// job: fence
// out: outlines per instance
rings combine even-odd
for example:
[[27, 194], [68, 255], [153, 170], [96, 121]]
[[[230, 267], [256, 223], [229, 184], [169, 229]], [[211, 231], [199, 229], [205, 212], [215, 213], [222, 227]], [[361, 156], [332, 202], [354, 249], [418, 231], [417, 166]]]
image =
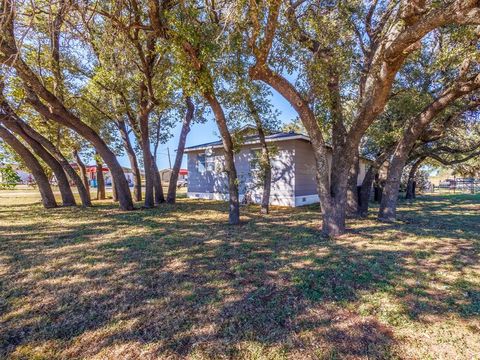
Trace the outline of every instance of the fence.
[[480, 193], [480, 179], [466, 178], [457, 178], [453, 179], [449, 179], [440, 183], [439, 185], [433, 185], [433, 192], [444, 193]]

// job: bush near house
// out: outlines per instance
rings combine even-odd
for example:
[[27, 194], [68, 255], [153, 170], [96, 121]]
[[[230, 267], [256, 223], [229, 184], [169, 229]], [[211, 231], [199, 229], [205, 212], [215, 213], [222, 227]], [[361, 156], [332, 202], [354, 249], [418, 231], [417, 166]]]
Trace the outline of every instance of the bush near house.
[[6, 165], [0, 168], [0, 189], [14, 189], [16, 186], [21, 180], [11, 165]]

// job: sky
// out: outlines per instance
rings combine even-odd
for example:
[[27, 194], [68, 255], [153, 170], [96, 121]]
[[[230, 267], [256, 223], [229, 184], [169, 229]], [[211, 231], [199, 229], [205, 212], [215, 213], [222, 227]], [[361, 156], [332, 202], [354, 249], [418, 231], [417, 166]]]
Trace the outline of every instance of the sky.
[[[186, 144], [187, 147], [218, 140], [220, 139], [218, 129], [212, 114], [207, 116], [208, 122], [201, 124], [196, 123], [191, 126], [191, 130], [187, 137]], [[177, 126], [173, 131], [173, 137], [166, 143], [159, 146], [157, 158], [157, 165], [159, 169], [169, 168], [168, 148], [170, 152], [170, 156], [172, 164], [174, 163], [178, 141], [181, 129], [181, 122], [179, 121]], [[275, 92], [273, 92], [271, 99], [272, 103], [280, 113], [279, 118], [282, 124], [288, 123], [294, 120], [297, 116], [296, 112], [282, 96]], [[129, 158], [125, 155], [119, 158], [119, 161], [122, 166], [130, 167]], [[183, 156], [182, 168], [186, 168], [186, 155]]]

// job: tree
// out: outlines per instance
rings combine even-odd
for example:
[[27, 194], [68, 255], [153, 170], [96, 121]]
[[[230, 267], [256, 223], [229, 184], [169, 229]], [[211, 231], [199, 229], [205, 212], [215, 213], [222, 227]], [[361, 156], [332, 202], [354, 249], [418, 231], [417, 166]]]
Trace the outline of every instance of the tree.
[[[355, 164], [355, 160], [361, 140], [368, 128], [382, 112], [386, 104], [396, 75], [409, 55], [419, 48], [421, 39], [436, 28], [451, 24], [479, 24], [480, 10], [475, 1], [454, 1], [443, 7], [434, 7], [425, 1], [386, 3], [374, 0], [368, 7], [352, 2], [311, 6], [310, 2], [291, 2], [287, 6], [286, 17], [279, 20], [281, 0], [266, 3], [249, 1], [249, 20], [247, 30], [255, 62], [250, 69], [250, 78], [265, 82], [279, 92], [297, 112], [310, 137], [316, 161], [318, 188], [323, 218], [323, 231], [326, 235], [335, 236], [342, 234], [345, 230], [346, 197], [349, 171]], [[277, 59], [289, 62], [276, 51], [273, 62], [271, 54], [275, 39], [279, 44], [273, 51], [280, 49], [288, 56], [292, 56], [293, 51], [283, 50], [291, 48], [292, 36], [306, 64], [303, 69], [307, 75], [311, 75], [307, 82], [307, 92], [291, 83], [281, 72], [272, 69], [272, 64], [282, 68]], [[332, 161], [335, 165], [329, 174], [324, 126], [329, 125], [333, 150]], [[327, 123], [320, 121], [315, 102], [321, 100], [323, 112], [327, 114]], [[356, 88], [354, 102], [346, 101], [344, 94], [352, 94], [348, 89]], [[350, 116], [346, 116], [348, 107], [355, 109]], [[351, 70], [359, 69], [352, 77]]]
[[468, 74], [469, 67], [464, 63], [457, 78], [450, 86], [445, 89], [429, 104], [418, 114], [410, 119], [399, 142], [396, 144], [388, 170], [387, 179], [379, 212], [379, 219], [386, 221], [394, 221], [396, 218], [396, 206], [402, 172], [408, 157], [417, 140], [428, 125], [443, 111], [451, 105], [457, 100], [480, 88], [480, 74]]
[[57, 207], [57, 204], [47, 176], [44, 170], [37, 159], [35, 157], [21, 142], [4, 127], [0, 123], [0, 136], [21, 158], [33, 176], [35, 180], [41, 195], [43, 206], [46, 208], [52, 208]]
[[1, 165], [0, 170], [0, 189], [5, 190], [5, 189], [9, 190], [14, 189], [17, 184], [21, 179], [10, 164], [6, 164], [8, 165]]
[[[71, 205], [75, 204], [75, 200], [71, 192], [68, 180], [65, 176], [65, 173], [75, 183], [83, 206], [91, 206], [90, 198], [80, 178], [70, 164], [57, 147], [52, 144], [49, 140], [34, 129], [26, 122], [20, 118], [7, 101], [3, 94], [3, 87], [0, 83], [0, 111], [5, 114], [4, 121], [8, 122], [10, 129], [14, 131], [21, 136], [32, 146], [42, 153], [41, 158], [50, 165], [54, 171], [58, 181], [64, 205], [70, 204]], [[60, 166], [62, 170], [58, 167]]]
[[1, 19], [0, 26], [1, 30], [0, 35], [0, 59], [4, 64], [14, 68], [18, 77], [23, 81], [28, 97], [28, 102], [41, 114], [48, 119], [73, 130], [86, 139], [98, 150], [103, 159], [108, 165], [116, 183], [119, 199], [120, 207], [125, 210], [133, 210], [133, 205], [130, 191], [122, 169], [117, 160], [115, 155], [98, 134], [90, 127], [82, 122], [80, 118], [67, 108], [64, 102], [44, 85], [38, 76], [22, 57], [21, 53], [17, 47], [17, 41], [15, 37], [15, 21], [19, 21], [11, 0], [4, 0], [1, 4], [0, 10], [4, 15]]
[[[145, 207], [151, 207], [164, 201], [164, 196], [155, 156], [152, 152], [152, 134], [156, 149], [161, 138], [160, 133], [169, 131], [168, 126], [162, 127], [161, 115], [168, 105], [172, 92], [169, 85], [170, 69], [170, 60], [162, 46], [153, 32], [149, 30], [148, 18], [145, 13], [146, 9], [136, 2], [127, 4], [113, 2], [98, 2], [80, 7], [83, 17], [89, 19], [87, 26], [90, 33], [89, 41], [94, 49], [100, 66], [94, 80], [96, 84], [101, 83], [102, 88], [114, 96], [118, 97], [123, 107], [123, 112], [142, 150], [145, 173]], [[145, 27], [135, 26], [143, 21]], [[154, 125], [157, 130], [152, 132]]]
[[175, 160], [170, 179], [167, 197], [167, 203], [171, 204], [175, 203], [176, 199], [176, 192], [178, 177], [183, 157], [185, 146], [187, 136], [190, 130], [190, 125], [193, 119], [194, 115], [195, 107], [190, 96], [185, 97], [186, 108], [184, 120], [183, 119]]
[[37, 156], [42, 159], [53, 172], [57, 181], [61, 195], [63, 206], [75, 206], [76, 202], [67, 177], [61, 164], [39, 143], [25, 132], [23, 130], [18, 124], [7, 115], [1, 118], [0, 121], [7, 129], [21, 137], [30, 147]]
[[130, 165], [132, 170], [134, 181], [134, 187], [133, 194], [135, 201], [142, 201], [142, 187], [141, 174], [139, 166], [137, 157], [129, 136], [130, 132], [127, 128], [125, 121], [121, 118], [116, 120], [116, 121], [124, 146], [126, 152], [129, 159]]
[[224, 150], [225, 167], [228, 177], [229, 209], [229, 224], [240, 224], [240, 215], [237, 174], [234, 161], [234, 144], [228, 126], [224, 110], [219, 100], [215, 87], [220, 85], [214, 75], [214, 61], [220, 54], [217, 50], [224, 31], [214, 4], [210, 4], [204, 9], [205, 13], [201, 14], [199, 10], [189, 4], [180, 4], [176, 14], [172, 10], [174, 3], [169, 1], [163, 2], [156, 0], [148, 0], [150, 25], [157, 36], [170, 44], [178, 66], [178, 70], [182, 80], [183, 88], [197, 93], [202, 96], [211, 108], [221, 136]]

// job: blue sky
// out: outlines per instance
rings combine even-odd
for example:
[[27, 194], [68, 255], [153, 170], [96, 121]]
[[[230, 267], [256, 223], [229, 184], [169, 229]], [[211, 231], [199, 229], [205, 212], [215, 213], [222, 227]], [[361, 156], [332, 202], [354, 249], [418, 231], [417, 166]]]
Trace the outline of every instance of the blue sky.
[[[212, 115], [209, 115], [207, 123], [199, 124], [193, 124], [190, 132], [187, 138], [187, 146], [191, 146], [212, 141], [220, 140], [218, 129]], [[174, 136], [165, 144], [160, 144], [157, 157], [157, 164], [159, 169], [168, 168], [169, 166], [169, 162], [167, 152], [167, 148], [169, 148], [172, 165], [176, 155], [176, 149], [181, 128], [181, 123], [179, 123], [173, 132]], [[280, 119], [283, 124], [290, 122], [298, 116], [295, 111], [282, 96], [272, 90], [273, 94], [271, 97], [272, 104], [280, 111]], [[130, 167], [130, 166], [127, 156], [123, 156], [119, 158], [119, 160], [122, 166]], [[186, 167], [186, 156], [184, 156], [182, 167]]]

